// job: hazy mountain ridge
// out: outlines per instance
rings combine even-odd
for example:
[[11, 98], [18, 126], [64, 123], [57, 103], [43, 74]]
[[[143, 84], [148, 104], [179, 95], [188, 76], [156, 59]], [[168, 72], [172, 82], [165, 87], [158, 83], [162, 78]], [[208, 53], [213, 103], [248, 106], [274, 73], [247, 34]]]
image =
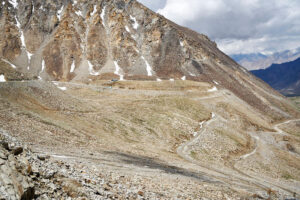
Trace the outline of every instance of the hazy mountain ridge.
[[280, 52], [277, 52], [270, 55], [266, 55], [262, 53], [244, 54], [237, 54], [231, 55], [232, 58], [241, 65], [245, 67], [249, 70], [263, 69], [268, 67], [273, 64], [281, 64], [286, 62], [293, 61], [300, 57], [300, 48], [299, 48], [292, 50], [288, 50]]
[[260, 78], [274, 88], [282, 93], [282, 94], [291, 96], [300, 95], [300, 58], [297, 59], [297, 60], [285, 63], [279, 64], [274, 64], [269, 67], [265, 69], [259, 70], [255, 70], [251, 71], [253, 74]]

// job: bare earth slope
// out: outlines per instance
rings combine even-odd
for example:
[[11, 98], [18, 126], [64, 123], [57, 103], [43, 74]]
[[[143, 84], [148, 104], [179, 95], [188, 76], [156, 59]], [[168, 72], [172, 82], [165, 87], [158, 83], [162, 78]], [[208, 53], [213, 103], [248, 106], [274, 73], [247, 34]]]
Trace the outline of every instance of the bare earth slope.
[[[33, 81], [9, 82], [1, 83], [0, 97], [1, 103], [0, 121], [1, 125], [1, 134], [15, 138], [27, 145], [38, 155], [47, 155], [51, 157], [41, 164], [41, 173], [45, 170], [54, 170], [57, 175], [50, 179], [58, 190], [51, 193], [48, 188], [41, 188], [39, 181], [43, 182], [45, 178], [36, 182], [37, 197], [58, 195], [58, 192], [75, 197], [100, 198], [108, 198], [108, 193], [124, 198], [136, 195], [136, 198], [143, 198], [137, 192], [147, 199], [194, 198], [224, 199], [263, 198], [281, 199], [300, 195], [299, 186], [300, 169], [299, 162], [299, 150], [300, 142], [297, 135], [281, 131], [283, 125], [293, 123], [299, 120], [278, 124], [272, 124], [270, 119], [239, 99], [229, 90], [221, 89], [207, 83], [188, 81], [128, 81], [116, 83], [98, 82], [91, 84]], [[68, 194], [68, 189], [57, 185], [62, 177], [76, 181], [77, 192]], [[63, 165], [72, 166], [72, 171], [63, 171], [56, 165], [57, 161], [63, 161]], [[123, 192], [117, 192], [121, 186]], [[33, 164], [40, 161], [32, 160]]]

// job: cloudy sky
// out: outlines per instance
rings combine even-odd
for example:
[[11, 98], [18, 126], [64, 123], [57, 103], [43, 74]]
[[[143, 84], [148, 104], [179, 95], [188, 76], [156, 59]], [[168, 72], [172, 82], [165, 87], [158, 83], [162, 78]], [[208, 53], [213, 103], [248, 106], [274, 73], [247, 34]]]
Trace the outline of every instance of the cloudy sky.
[[198, 32], [208, 35], [212, 40], [216, 41], [220, 49], [224, 51], [228, 54], [249, 53], [261, 52], [267, 54], [273, 52], [285, 50], [291, 50], [300, 47], [300, 0], [138, 0], [153, 10], [163, 15], [167, 18], [181, 25], [186, 26]]

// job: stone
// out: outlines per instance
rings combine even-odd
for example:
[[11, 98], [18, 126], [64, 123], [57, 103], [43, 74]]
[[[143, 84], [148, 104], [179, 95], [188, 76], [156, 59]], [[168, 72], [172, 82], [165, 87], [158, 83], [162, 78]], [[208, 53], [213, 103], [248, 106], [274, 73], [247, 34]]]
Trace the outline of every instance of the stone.
[[40, 160], [45, 161], [45, 160], [50, 158], [50, 156], [48, 155], [39, 155], [36, 157]]
[[23, 152], [23, 148], [21, 147], [17, 147], [13, 149], [12, 152], [14, 155], [18, 155], [22, 153]]
[[0, 150], [0, 159], [7, 160], [7, 156], [3, 153], [5, 152], [1, 152]]
[[56, 171], [52, 170], [46, 170], [48, 171], [44, 172], [43, 176], [45, 179], [49, 179], [53, 178], [56, 173]]
[[105, 191], [110, 191], [111, 188], [109, 184], [105, 184], [103, 187]]
[[144, 196], [144, 192], [142, 191], [138, 191], [138, 195], [140, 196]]
[[295, 152], [295, 148], [289, 143], [287, 143], [286, 146], [289, 151], [294, 152]]
[[289, 141], [289, 137], [287, 136], [283, 136], [283, 141]]
[[31, 173], [37, 176], [39, 176], [39, 170], [37, 166], [35, 165], [31, 165]]
[[2, 140], [1, 144], [3, 148], [9, 151], [10, 150], [9, 147], [8, 143], [3, 141]]
[[24, 156], [20, 156], [18, 160], [18, 164], [17, 162], [16, 167], [19, 168], [17, 169], [23, 173], [21, 174], [27, 174], [28, 176], [31, 172], [31, 167], [28, 161]]
[[21, 199], [22, 200], [30, 200], [34, 199], [35, 189], [32, 187], [30, 187], [22, 194]]
[[7, 185], [11, 184], [12, 182], [8, 175], [9, 174], [5, 174], [9, 172], [7, 171], [2, 171], [1, 174], [2, 172], [1, 176], [2, 184]]

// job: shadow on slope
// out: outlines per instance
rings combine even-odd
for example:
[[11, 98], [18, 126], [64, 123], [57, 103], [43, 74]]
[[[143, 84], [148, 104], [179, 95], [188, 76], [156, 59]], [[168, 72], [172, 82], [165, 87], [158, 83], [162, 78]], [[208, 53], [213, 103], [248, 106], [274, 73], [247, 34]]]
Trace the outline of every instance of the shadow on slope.
[[197, 179], [203, 182], [212, 183], [221, 183], [221, 182], [214, 180], [212, 179], [214, 178], [207, 177], [204, 173], [194, 172], [165, 163], [164, 162], [150, 157], [133, 155], [125, 153], [118, 152], [112, 151], [105, 151], [104, 153], [114, 156], [116, 156], [120, 161], [125, 163], [128, 164], [134, 165], [138, 167], [145, 167], [156, 170], [160, 170], [166, 173], [171, 174], [179, 175]]

